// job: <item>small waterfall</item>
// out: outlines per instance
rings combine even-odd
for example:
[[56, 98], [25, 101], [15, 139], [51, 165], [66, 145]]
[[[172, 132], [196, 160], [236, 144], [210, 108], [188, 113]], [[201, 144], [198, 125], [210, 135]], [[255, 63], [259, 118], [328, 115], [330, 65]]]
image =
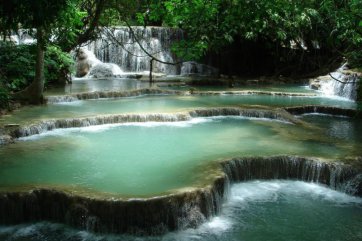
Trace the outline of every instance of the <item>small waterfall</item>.
[[[171, 48], [172, 43], [183, 38], [183, 34], [180, 29], [159, 27], [132, 27], [134, 35], [131, 32], [128, 27], [118, 27], [114, 29], [104, 29], [102, 36], [97, 40], [89, 44], [88, 48], [103, 62], [116, 63], [124, 72], [136, 72], [149, 71], [151, 58], [144, 52], [137, 42], [138, 41], [147, 52], [162, 61], [173, 63], [177, 62], [176, 56], [172, 53]], [[153, 66], [153, 71], [163, 73], [170, 75], [174, 75], [179, 74], [179, 66], [162, 64], [161, 63], [154, 61]]]
[[127, 91], [100, 91], [80, 93], [71, 94], [71, 95], [50, 96], [46, 97], [47, 104], [52, 104], [66, 102], [70, 102], [82, 100], [96, 99], [113, 98], [119, 98], [139, 96], [148, 95], [181, 95], [185, 92], [174, 90], [166, 90], [154, 88], [146, 88], [142, 89], [139, 89]]
[[78, 194], [59, 191], [52, 189], [38, 189], [22, 192], [0, 192], [0, 224], [12, 224], [44, 220], [64, 223], [74, 227], [94, 232], [109, 233], [127, 233], [141, 235], [156, 235], [163, 234], [167, 232], [189, 228], [195, 228], [220, 211], [223, 202], [224, 184], [224, 177], [216, 178], [212, 184], [204, 188], [192, 190], [177, 194], [173, 194], [150, 198], [138, 198], [134, 199], [110, 198], [105, 197], [101, 194], [98, 198], [91, 198], [84, 194]]
[[222, 165], [224, 171], [232, 182], [237, 182], [258, 179], [292, 179], [310, 182], [314, 182], [324, 184], [333, 189], [357, 196], [362, 196], [362, 172], [352, 166], [341, 163], [331, 163], [309, 158], [290, 156], [274, 156], [272, 157], [259, 157], [237, 158], [223, 162]]
[[96, 232], [107, 233], [126, 233], [142, 235], [156, 235], [177, 230], [196, 227], [209, 218], [217, 215], [220, 211], [225, 197], [228, 192], [229, 181], [234, 182], [246, 181], [256, 179], [290, 179], [321, 183], [327, 185], [331, 188], [354, 195], [362, 196], [362, 174], [360, 170], [346, 164], [326, 162], [315, 159], [291, 156], [273, 156], [271, 157], [256, 157], [236, 158], [222, 162], [219, 168], [221, 169], [204, 188], [195, 188], [179, 193], [149, 198], [123, 199], [100, 194], [88, 196], [86, 192], [72, 192], [58, 191], [54, 188], [38, 189], [19, 191], [0, 192], [0, 224], [15, 224], [45, 220], [64, 223], [74, 227]]
[[17, 138], [35, 135], [39, 134], [56, 129], [72, 128], [92, 126], [99, 125], [111, 124], [143, 122], [170, 122], [185, 121], [190, 120], [191, 116], [187, 113], [178, 113], [174, 114], [132, 114], [110, 115], [103, 115], [94, 117], [74, 118], [63, 119], [51, 120], [42, 121], [36, 124], [21, 127], [16, 129], [12, 131], [11, 136]]
[[123, 73], [123, 72], [119, 66], [113, 63], [104, 63], [97, 58], [96, 57], [93, 52], [90, 51], [84, 48], [80, 48], [80, 49], [76, 51], [77, 62], [76, 69], [77, 69], [76, 74], [77, 77], [82, 77], [101, 78], [116, 77], [120, 77]]
[[228, 116], [238, 116], [248, 118], [252, 118], [271, 119], [289, 123], [299, 123], [299, 121], [292, 116], [282, 110], [255, 109], [247, 109], [235, 107], [225, 107], [223, 108], [212, 108], [196, 109], [189, 112], [192, 117], [205, 117]]
[[[149, 95], [189, 95], [191, 94], [187, 91], [169, 90], [165, 89], [151, 88], [140, 89], [127, 91], [98, 91], [82, 93], [77, 93], [69, 95], [51, 96], [46, 97], [47, 103], [50, 104], [65, 102], [69, 102], [81, 100], [97, 99], [106, 98], [116, 98], [136, 96]], [[274, 92], [252, 91], [193, 91], [192, 95], [206, 96], [221, 95], [271, 95], [300, 96], [315, 96], [314, 94], [292, 93]]]
[[344, 65], [334, 72], [330, 73], [330, 76], [328, 76], [327, 80], [319, 82], [320, 87], [320, 91], [326, 95], [331, 96], [337, 96], [352, 100], [356, 100], [357, 98], [357, 91], [359, 83], [359, 78], [357, 74], [355, 73], [349, 73], [345, 71], [345, 63]]
[[[169, 122], [188, 121], [193, 118], [204, 117], [220, 117], [233, 116], [249, 118], [271, 119], [281, 121], [286, 123], [303, 124], [303, 122], [293, 116], [308, 113], [321, 113], [345, 116], [350, 117], [355, 117], [359, 115], [355, 110], [321, 106], [304, 106], [300, 107], [289, 107], [282, 109], [271, 110], [267, 109], [254, 109], [234, 107], [206, 108], [196, 109], [184, 112], [169, 114], [131, 114], [109, 115], [103, 115], [90, 117], [49, 120], [44, 120], [37, 123], [25, 126], [15, 126], [9, 129], [8, 133], [3, 133], [0, 137], [0, 145], [4, 145], [14, 142], [13, 138], [17, 138], [35, 135], [57, 129], [81, 127], [109, 124], [116, 124], [136, 122]], [[128, 92], [112, 92], [88, 93], [74, 97], [76, 100], [87, 99], [91, 93], [93, 99], [96, 95], [99, 98], [114, 96], [129, 96], [149, 93], [152, 89], [146, 89]], [[61, 96], [58, 98], [47, 100], [57, 102], [57, 101], [74, 100], [73, 97], [68, 97]], [[105, 96], [102, 94], [108, 94]]]
[[31, 30], [27, 29], [20, 29], [15, 32], [12, 33], [9, 40], [16, 44], [17, 45], [28, 44], [26, 45], [34, 44], [36, 41], [34, 37], [30, 35]]
[[289, 123], [300, 123], [300, 121], [283, 110], [247, 109], [232, 107], [226, 107], [220, 108], [197, 109], [186, 112], [167, 114], [157, 113], [159, 114], [135, 114], [103, 115], [91, 117], [73, 118], [50, 120], [44, 120], [34, 124], [26, 126], [14, 127], [14, 129], [10, 131], [9, 135], [15, 138], [25, 137], [39, 134], [56, 129], [75, 128], [109, 124], [133, 123], [146, 122], [172, 122], [187, 121], [193, 118], [202, 117], [233, 116], [236, 116], [248, 118], [264, 118], [277, 120]]
[[294, 115], [299, 115], [313, 113], [317, 113], [324, 114], [341, 116], [352, 117], [357, 117], [360, 115], [358, 111], [353, 109], [348, 109], [335, 107], [327, 106], [310, 105], [306, 105], [304, 106], [288, 107], [282, 108], [285, 110], [290, 113]]

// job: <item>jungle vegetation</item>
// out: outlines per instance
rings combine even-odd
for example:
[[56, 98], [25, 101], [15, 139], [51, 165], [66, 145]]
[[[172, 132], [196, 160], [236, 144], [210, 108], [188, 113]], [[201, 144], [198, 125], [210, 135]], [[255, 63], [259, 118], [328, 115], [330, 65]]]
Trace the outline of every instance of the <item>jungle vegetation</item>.
[[[11, 98], [34, 104], [42, 104], [44, 85], [52, 83], [64, 83], [64, 79], [71, 70], [72, 60], [69, 54], [71, 50], [97, 37], [102, 28], [119, 25], [132, 26], [136, 25], [147, 26], [155, 25], [160, 26], [181, 28], [185, 34], [185, 38], [174, 45], [173, 50], [186, 61], [190, 59], [204, 61], [217, 65], [225, 71], [232, 70], [229, 65], [247, 63], [258, 72], [257, 60], [249, 60], [238, 61], [237, 57], [227, 54], [237, 49], [237, 55], [253, 56], [257, 59], [261, 56], [269, 62], [263, 66], [268, 69], [267, 74], [276, 75], [298, 75], [318, 73], [318, 70], [332, 68], [346, 59], [352, 68], [361, 68], [362, 62], [362, 0], [307, 0], [303, 1], [291, 0], [162, 0], [71, 0], [50, 1], [46, 0], [0, 0], [0, 22], [1, 42], [0, 49], [0, 105], [5, 106]], [[34, 46], [17, 46], [11, 43], [9, 36], [20, 29], [27, 29], [36, 39]], [[214, 60], [228, 58], [232, 63], [221, 64]]]

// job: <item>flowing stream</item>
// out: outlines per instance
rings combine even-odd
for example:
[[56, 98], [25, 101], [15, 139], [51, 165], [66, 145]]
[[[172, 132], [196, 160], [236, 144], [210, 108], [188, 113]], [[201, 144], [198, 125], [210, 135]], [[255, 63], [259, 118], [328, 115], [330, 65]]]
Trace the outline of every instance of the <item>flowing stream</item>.
[[223, 240], [257, 241], [264, 240], [287, 241], [293, 240], [297, 241], [314, 240], [346, 241], [361, 240], [362, 234], [360, 227], [362, 220], [362, 199], [337, 192], [316, 184], [291, 181], [253, 181], [232, 185], [227, 201], [223, 205], [223, 211], [216, 217], [212, 218], [196, 229], [189, 229], [177, 232], [172, 232], [162, 236], [155, 236], [105, 235], [91, 233], [70, 228], [64, 225], [46, 222], [6, 227], [0, 227], [0, 239], [6, 241], [40, 241], [44, 240], [51, 241], [65, 240], [70, 241], [187, 241], [204, 240], [208, 241]]
[[[361, 119], [312, 113], [295, 116], [276, 108], [315, 105], [352, 109], [342, 113], [354, 113], [361, 106], [353, 101], [356, 88], [352, 84], [344, 85], [328, 82], [321, 88], [324, 94], [299, 86], [262, 86], [229, 88], [223, 87], [196, 87], [196, 93], [189, 94], [190, 86], [175, 86], [171, 92], [145, 89], [149, 85], [141, 81], [124, 78], [104, 79], [75, 79], [73, 85], [51, 90], [46, 95], [61, 95], [49, 98], [49, 105], [23, 108], [0, 118], [0, 125], [19, 130], [11, 137], [21, 137], [13, 144], [0, 147], [0, 221], [9, 225], [0, 226], [0, 241], [47, 241], [68, 240], [72, 241], [129, 240], [249, 240], [362, 240], [362, 199], [332, 189], [361, 196], [361, 176], [362, 124]], [[112, 29], [116, 40], [123, 43], [123, 48], [116, 44], [106, 35], [87, 46], [101, 61], [118, 64], [124, 72], [140, 72], [149, 70], [150, 60], [135, 43], [139, 37], [144, 48], [162, 61], [177, 61], [171, 50], [172, 41], [184, 38], [178, 29], [136, 27], [134, 36], [125, 28]], [[173, 75], [180, 73], [180, 67], [155, 63], [154, 71]], [[291, 180], [255, 180], [282, 178]], [[116, 235], [112, 231], [120, 233], [137, 233]], [[97, 234], [90, 231], [99, 231], [106, 234]], [[123, 94], [118, 91], [130, 91]], [[229, 91], [241, 91], [236, 94]]]

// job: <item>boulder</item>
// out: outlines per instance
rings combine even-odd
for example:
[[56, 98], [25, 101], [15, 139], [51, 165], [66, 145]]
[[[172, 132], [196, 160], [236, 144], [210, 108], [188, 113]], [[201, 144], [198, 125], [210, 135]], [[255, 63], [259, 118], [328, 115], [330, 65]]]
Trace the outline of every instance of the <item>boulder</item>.
[[76, 57], [77, 61], [76, 66], [76, 77], [83, 77], [87, 75], [92, 67], [97, 64], [102, 63], [100, 60], [98, 60], [92, 52], [86, 49], [82, 48], [76, 52]]
[[119, 66], [115, 64], [111, 63], [99, 63], [95, 65], [89, 70], [88, 76], [92, 78], [101, 78], [118, 77], [122, 75], [122, 72]]
[[188, 61], [190, 62], [185, 62], [182, 64], [181, 71], [181, 75], [184, 76], [205, 76], [218, 77], [219, 75], [219, 71], [218, 69], [208, 65], [198, 63], [193, 61]]

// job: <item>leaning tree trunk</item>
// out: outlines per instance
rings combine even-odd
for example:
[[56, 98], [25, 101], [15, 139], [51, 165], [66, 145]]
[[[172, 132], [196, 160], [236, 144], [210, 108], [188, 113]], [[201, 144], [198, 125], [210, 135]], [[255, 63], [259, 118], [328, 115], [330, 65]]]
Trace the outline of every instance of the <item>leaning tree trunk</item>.
[[35, 76], [33, 81], [27, 88], [22, 91], [18, 92], [13, 95], [13, 98], [22, 102], [33, 104], [42, 104], [43, 102], [44, 79], [44, 63], [45, 41], [45, 36], [43, 28], [37, 28], [36, 36], [37, 42], [36, 62], [35, 71]]

